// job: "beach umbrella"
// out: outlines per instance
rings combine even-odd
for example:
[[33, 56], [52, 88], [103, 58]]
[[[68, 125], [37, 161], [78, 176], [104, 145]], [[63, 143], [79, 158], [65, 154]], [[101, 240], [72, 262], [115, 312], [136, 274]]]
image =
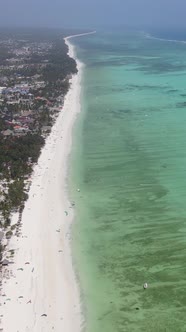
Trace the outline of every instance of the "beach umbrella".
[[7, 266], [10, 262], [6, 259], [5, 259], [0, 263], [4, 266]]

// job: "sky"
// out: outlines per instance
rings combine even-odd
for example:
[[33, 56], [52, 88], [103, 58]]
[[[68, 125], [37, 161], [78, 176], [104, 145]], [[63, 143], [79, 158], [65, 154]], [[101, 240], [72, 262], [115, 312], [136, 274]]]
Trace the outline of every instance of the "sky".
[[186, 21], [185, 17], [186, 11], [186, 0], [0, 0], [0, 26], [20, 26], [51, 27], [84, 27], [111, 26], [126, 24], [132, 26], [139, 26], [146, 25], [167, 27], [165, 26], [186, 27]]

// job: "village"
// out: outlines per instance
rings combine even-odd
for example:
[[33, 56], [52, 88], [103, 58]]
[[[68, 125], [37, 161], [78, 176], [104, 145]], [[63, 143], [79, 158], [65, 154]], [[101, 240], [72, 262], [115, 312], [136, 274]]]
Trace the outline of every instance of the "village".
[[[18, 137], [26, 135], [28, 132], [45, 134], [45, 132], [49, 132], [52, 124], [48, 117], [45, 116], [42, 126], [39, 121], [41, 113], [53, 115], [58, 112], [63, 102], [63, 96], [53, 97], [52, 90], [47, 92], [45, 97], [45, 91], [49, 82], [43, 80], [42, 73], [47, 66], [48, 62], [47, 56], [52, 47], [52, 43], [30, 43], [29, 47], [27, 42], [23, 41], [20, 43], [26, 45], [21, 48], [16, 48], [17, 45], [15, 40], [3, 42], [4, 47], [6, 45], [8, 58], [4, 60], [0, 67], [0, 109], [1, 129], [3, 129], [0, 133], [3, 137], [5, 139], [9, 137]], [[54, 92], [60, 95], [62, 91], [59, 90]], [[14, 56], [9, 58], [10, 54]]]
[[[34, 165], [37, 161], [42, 147], [60, 111], [63, 111], [64, 98], [70, 86], [70, 79], [77, 70], [75, 61], [67, 55], [68, 50], [62, 36], [55, 33], [52, 35], [34, 34], [26, 35], [14, 34], [10, 36], [0, 34], [0, 229], [8, 240], [12, 233], [11, 224], [11, 213], [18, 212], [20, 221], [30, 183], [30, 178]], [[0, 242], [0, 257], [3, 250]]]
[[59, 111], [63, 102], [63, 97], [58, 97], [55, 101], [51, 98], [45, 98], [40, 96], [39, 89], [45, 88], [45, 82], [39, 82], [35, 81], [35, 84], [29, 84], [28, 82], [24, 84], [18, 84], [11, 88], [4, 87], [0, 87], [0, 116], [3, 121], [3, 129], [5, 129], [0, 132], [4, 139], [11, 137], [18, 137], [26, 135], [28, 132], [35, 133], [42, 133], [44, 136], [46, 132], [50, 132], [51, 126], [51, 119], [45, 117], [46, 119], [41, 126], [39, 120], [41, 114], [44, 112], [53, 116]]

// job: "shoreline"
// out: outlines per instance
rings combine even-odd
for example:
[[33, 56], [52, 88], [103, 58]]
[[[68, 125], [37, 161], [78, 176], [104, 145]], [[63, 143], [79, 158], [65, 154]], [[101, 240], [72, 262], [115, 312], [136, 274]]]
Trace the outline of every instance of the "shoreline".
[[74, 58], [77, 64], [78, 74], [73, 76], [71, 80], [71, 86], [65, 98], [64, 106], [55, 123], [50, 134], [46, 140], [37, 163], [33, 171], [29, 197], [25, 204], [22, 216], [21, 236], [10, 239], [9, 250], [14, 250], [13, 264], [5, 267], [8, 277], [2, 280], [1, 320], [0, 328], [7, 332], [17, 331], [21, 332], [58, 331], [72, 332], [81, 330], [82, 320], [80, 294], [72, 263], [70, 240], [71, 234], [71, 227], [74, 215], [71, 203], [69, 202], [67, 190], [67, 175], [68, 161], [72, 143], [72, 131], [76, 117], [80, 110], [80, 99], [82, 68], [82, 63], [75, 57], [74, 47], [68, 40], [81, 35], [74, 35], [64, 38], [65, 42], [69, 48], [69, 56]]

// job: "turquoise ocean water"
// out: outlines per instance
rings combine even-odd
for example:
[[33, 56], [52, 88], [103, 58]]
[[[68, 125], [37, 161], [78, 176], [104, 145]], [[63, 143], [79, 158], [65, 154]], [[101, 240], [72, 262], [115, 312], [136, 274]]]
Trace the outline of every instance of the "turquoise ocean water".
[[[71, 194], [76, 203], [76, 220], [73, 230], [73, 250], [82, 292], [83, 307], [86, 321], [85, 328], [86, 332], [131, 332], [135, 331], [154, 332], [186, 332], [186, 44], [163, 41], [149, 38], [142, 32], [126, 32], [100, 32], [96, 34], [73, 39], [79, 59], [85, 63], [82, 87], [82, 112], [78, 119], [74, 134], [74, 144], [72, 156], [71, 185], [74, 189]], [[148, 282], [148, 290], [143, 290], [143, 283]], [[81, 193], [76, 192], [76, 188], [81, 188]]]

